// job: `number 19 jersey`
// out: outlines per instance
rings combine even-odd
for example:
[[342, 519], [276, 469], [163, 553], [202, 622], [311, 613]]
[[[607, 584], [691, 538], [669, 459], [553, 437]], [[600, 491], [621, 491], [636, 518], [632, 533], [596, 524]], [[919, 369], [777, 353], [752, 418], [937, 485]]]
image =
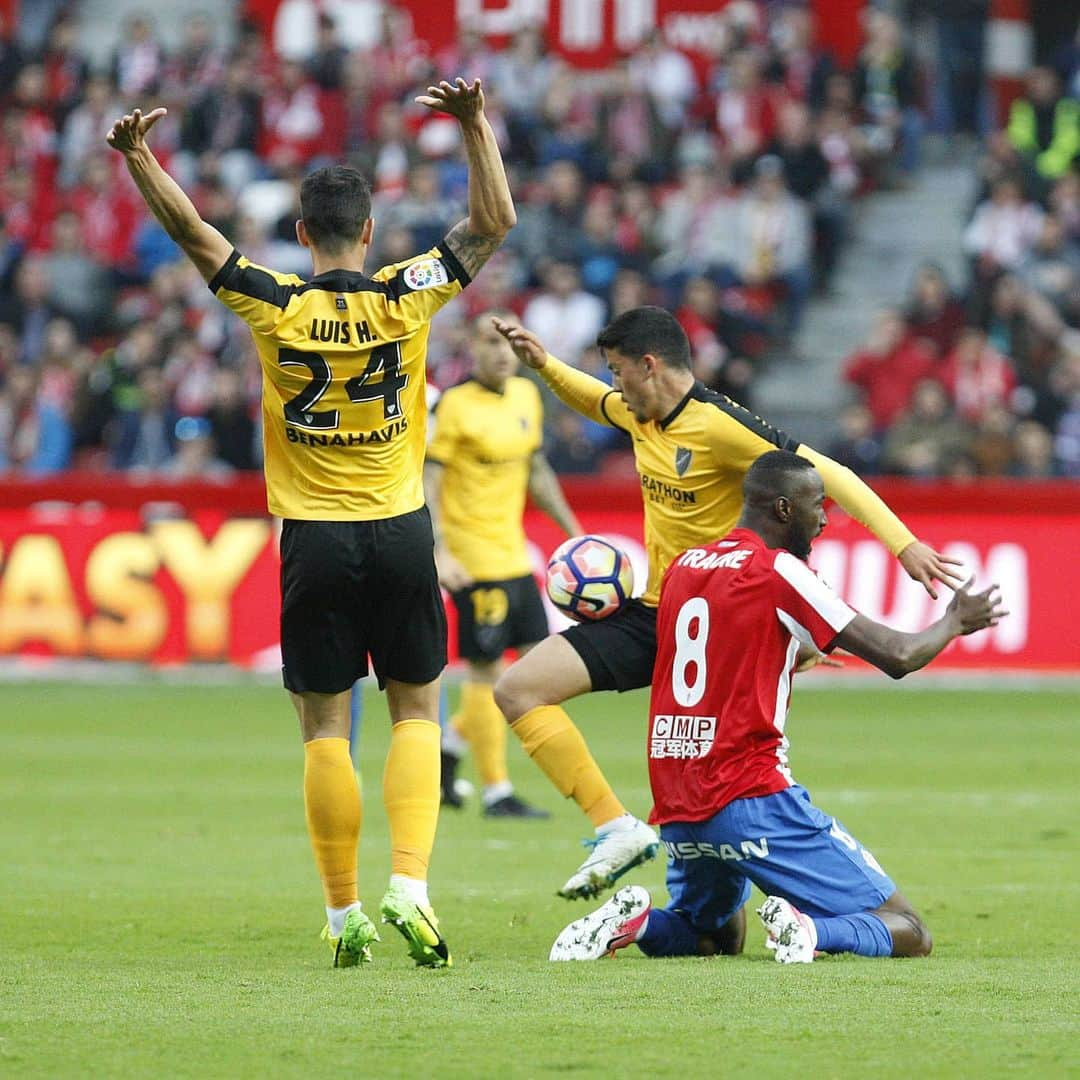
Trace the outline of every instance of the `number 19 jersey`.
[[250, 326], [263, 372], [262, 411], [268, 508], [274, 515], [297, 520], [378, 520], [409, 513], [423, 505], [422, 471], [426, 442], [426, 349], [432, 315], [470, 283], [467, 273], [444, 244], [409, 260], [382, 268], [373, 275], [334, 269], [306, 280], [294, 274], [282, 274], [250, 262], [235, 250], [209, 284], [211, 291]]
[[704, 821], [735, 800], [774, 794], [794, 784], [788, 768], [785, 729], [793, 673], [801, 643], [824, 652], [857, 614], [803, 562], [787, 551], [768, 548], [756, 533], [738, 527], [717, 543], [685, 551], [673, 561], [664, 578], [657, 617], [657, 654], [651, 694], [648, 757], [654, 805], [652, 823]]

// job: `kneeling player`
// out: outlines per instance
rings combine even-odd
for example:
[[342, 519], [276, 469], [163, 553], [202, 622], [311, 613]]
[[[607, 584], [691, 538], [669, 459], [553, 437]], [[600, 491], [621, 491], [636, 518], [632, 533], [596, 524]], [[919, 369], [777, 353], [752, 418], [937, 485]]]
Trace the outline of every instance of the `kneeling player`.
[[778, 962], [811, 962], [816, 951], [874, 956], [925, 956], [931, 951], [930, 932], [873, 856], [833, 818], [819, 810], [788, 772], [784, 730], [793, 672], [839, 645], [897, 679], [926, 665], [956, 637], [992, 626], [1003, 616], [995, 585], [975, 595], [960, 587], [943, 617], [921, 633], [901, 633], [856, 613], [806, 566], [811, 544], [826, 525], [823, 483], [810, 461], [779, 449], [761, 456], [745, 475], [743, 512], [736, 528], [719, 542], [684, 552], [665, 574], [657, 621], [658, 651], [650, 706], [649, 761], [654, 807], [652, 815], [669, 855], [669, 906], [652, 910], [646, 889], [626, 886], [595, 912], [567, 926], [551, 948], [552, 960], [595, 959], [634, 942], [650, 956], [698, 955], [732, 950], [724, 940], [755, 883], [767, 896], [759, 913]]

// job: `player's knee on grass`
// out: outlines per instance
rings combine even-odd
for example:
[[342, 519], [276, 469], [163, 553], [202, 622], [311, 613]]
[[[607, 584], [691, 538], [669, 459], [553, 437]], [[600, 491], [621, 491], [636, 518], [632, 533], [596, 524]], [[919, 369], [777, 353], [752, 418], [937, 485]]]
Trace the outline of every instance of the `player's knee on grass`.
[[874, 912], [884, 923], [892, 939], [892, 956], [904, 958], [926, 957], [931, 953], [933, 945], [931, 933], [916, 911], [903, 901], [897, 902], [897, 893], [887, 903]]
[[740, 907], [716, 933], [714, 937], [716, 952], [722, 955], [738, 955], [742, 953], [745, 944], [746, 930], [746, 916], [745, 907]]

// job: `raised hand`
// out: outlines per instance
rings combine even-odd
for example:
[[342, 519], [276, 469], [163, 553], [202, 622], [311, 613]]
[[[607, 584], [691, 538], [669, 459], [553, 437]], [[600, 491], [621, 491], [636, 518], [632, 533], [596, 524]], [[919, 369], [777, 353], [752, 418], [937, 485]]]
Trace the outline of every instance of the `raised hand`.
[[993, 584], [982, 592], [973, 594], [969, 591], [974, 582], [973, 576], [957, 588], [947, 611], [957, 620], [959, 633], [964, 636], [995, 625], [1009, 613], [1000, 607], [1002, 601], [997, 584]]
[[436, 86], [429, 86], [426, 95], [417, 96], [414, 101], [435, 111], [449, 114], [462, 123], [474, 120], [483, 114], [484, 98], [480, 79], [475, 79], [471, 85], [459, 76], [453, 83], [443, 80]]
[[919, 541], [914, 541], [905, 548], [898, 557], [901, 564], [910, 577], [921, 584], [932, 598], [937, 599], [937, 593], [932, 583], [937, 580], [954, 589], [962, 582], [962, 575], [949, 567], [962, 565], [961, 560], [940, 554], [928, 545]]
[[497, 317], [492, 317], [492, 322], [495, 328], [510, 344], [520, 361], [529, 367], [537, 370], [543, 367], [546, 362], [547, 352], [535, 334], [512, 322], [508, 322]]
[[150, 128], [168, 112], [164, 107], [158, 107], [144, 117], [140, 110], [136, 109], [115, 122], [105, 139], [109, 145], [121, 153], [128, 153], [145, 145], [145, 137]]

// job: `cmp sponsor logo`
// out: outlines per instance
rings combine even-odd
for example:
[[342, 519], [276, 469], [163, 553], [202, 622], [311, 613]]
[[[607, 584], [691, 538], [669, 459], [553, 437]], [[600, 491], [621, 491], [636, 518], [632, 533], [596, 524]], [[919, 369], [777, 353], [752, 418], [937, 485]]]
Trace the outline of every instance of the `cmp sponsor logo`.
[[716, 717], [685, 715], [658, 714], [653, 717], [650, 736], [649, 756], [654, 759], [674, 758], [685, 759], [704, 757], [712, 748], [716, 731]]

